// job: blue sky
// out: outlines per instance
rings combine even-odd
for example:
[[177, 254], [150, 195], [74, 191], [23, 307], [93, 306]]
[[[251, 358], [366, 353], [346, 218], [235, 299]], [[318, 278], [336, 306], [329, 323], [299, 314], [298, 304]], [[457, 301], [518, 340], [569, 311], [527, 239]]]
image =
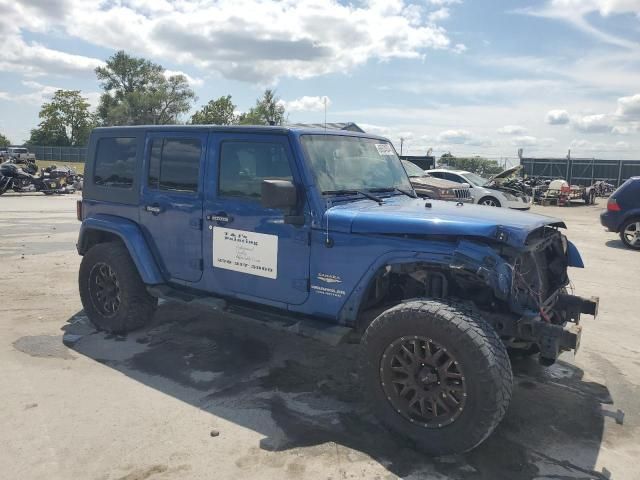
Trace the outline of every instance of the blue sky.
[[240, 111], [248, 109], [266, 86], [275, 88], [288, 109], [290, 122], [323, 122], [323, 97], [328, 97], [328, 121], [354, 121], [369, 131], [387, 136], [398, 146], [402, 136], [408, 153], [423, 154], [431, 147], [437, 155], [448, 150], [457, 155], [478, 154], [496, 158], [515, 157], [519, 147], [528, 155], [566, 155], [568, 148], [575, 157], [640, 158], [640, 0], [545, 0], [541, 1], [373, 0], [348, 1], [196, 0], [96, 0], [0, 0], [0, 132], [21, 143], [37, 123], [39, 107], [57, 89], [80, 89], [95, 106], [100, 90], [92, 70], [120, 48], [155, 61], [169, 70], [187, 74], [199, 98], [197, 106], [222, 95], [231, 94]]

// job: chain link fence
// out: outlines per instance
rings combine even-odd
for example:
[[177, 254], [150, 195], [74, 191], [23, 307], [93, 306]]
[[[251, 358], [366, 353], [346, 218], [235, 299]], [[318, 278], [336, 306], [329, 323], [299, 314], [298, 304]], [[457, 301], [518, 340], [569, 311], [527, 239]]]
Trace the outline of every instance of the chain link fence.
[[596, 181], [603, 180], [616, 186], [620, 185], [629, 178], [633, 176], [640, 176], [640, 160], [603, 160], [599, 159], [527, 158], [522, 158], [521, 163], [524, 175], [552, 179], [563, 178], [572, 184], [587, 186], [591, 185]]
[[37, 160], [67, 162], [75, 162], [84, 163], [87, 155], [87, 147], [69, 147], [47, 146], [31, 146], [29, 148], [30, 152], [35, 154]]

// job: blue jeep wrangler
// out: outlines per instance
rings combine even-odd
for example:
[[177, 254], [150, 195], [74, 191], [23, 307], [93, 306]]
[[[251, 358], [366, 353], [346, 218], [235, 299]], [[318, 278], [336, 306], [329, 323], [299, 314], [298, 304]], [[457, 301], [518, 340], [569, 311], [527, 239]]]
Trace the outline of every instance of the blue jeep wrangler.
[[77, 248], [82, 258], [79, 274], [80, 295], [87, 315], [99, 329], [120, 334], [150, 323], [159, 298], [210, 304], [231, 314], [269, 321], [304, 325], [307, 331], [326, 331], [362, 345], [361, 379], [375, 413], [386, 426], [405, 435], [431, 454], [467, 451], [484, 441], [504, 416], [511, 397], [512, 373], [507, 348], [539, 353], [540, 363], [553, 364], [560, 352], [578, 348], [581, 313], [596, 315], [598, 302], [567, 294], [567, 266], [583, 267], [579, 252], [559, 231], [565, 224], [555, 219], [516, 211], [417, 198], [398, 156], [388, 139], [350, 132], [272, 127], [143, 126], [98, 128], [91, 135], [83, 194], [77, 213], [82, 222]]

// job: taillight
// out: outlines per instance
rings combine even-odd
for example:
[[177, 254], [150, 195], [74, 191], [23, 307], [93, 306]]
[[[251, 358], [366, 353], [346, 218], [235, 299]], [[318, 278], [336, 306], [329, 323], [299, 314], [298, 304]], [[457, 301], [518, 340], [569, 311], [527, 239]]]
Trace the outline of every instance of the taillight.
[[620, 206], [615, 198], [611, 197], [608, 201], [607, 206], [607, 210], [610, 211], [614, 212], [618, 212], [622, 210]]
[[82, 221], [83, 220], [82, 213], [82, 200], [77, 200], [76, 208], [77, 218], [78, 221]]

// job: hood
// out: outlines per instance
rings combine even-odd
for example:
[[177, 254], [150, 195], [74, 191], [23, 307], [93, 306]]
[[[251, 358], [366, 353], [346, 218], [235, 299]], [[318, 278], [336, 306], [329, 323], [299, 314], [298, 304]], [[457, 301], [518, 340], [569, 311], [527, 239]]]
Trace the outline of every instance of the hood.
[[491, 182], [499, 183], [510, 178], [518, 173], [522, 169], [522, 165], [517, 165], [517, 166], [509, 168], [491, 177], [490, 178], [488, 183]]
[[418, 188], [422, 185], [435, 187], [441, 189], [455, 189], [468, 188], [468, 184], [462, 184], [447, 180], [438, 178], [431, 176], [425, 176], [423, 177], [410, 177], [410, 182], [414, 188]]
[[[403, 196], [395, 196], [385, 199], [383, 204], [379, 205], [371, 200], [359, 200], [345, 204], [336, 205], [325, 212], [324, 225], [328, 224], [330, 231], [360, 234], [432, 235], [485, 238], [505, 243], [515, 247], [524, 247], [528, 235], [535, 230], [545, 226], [566, 227], [563, 221], [550, 217], [503, 208], [493, 208], [469, 204], [459, 206], [452, 202], [432, 200], [413, 199]], [[427, 203], [431, 204], [431, 208], [425, 207]]]

